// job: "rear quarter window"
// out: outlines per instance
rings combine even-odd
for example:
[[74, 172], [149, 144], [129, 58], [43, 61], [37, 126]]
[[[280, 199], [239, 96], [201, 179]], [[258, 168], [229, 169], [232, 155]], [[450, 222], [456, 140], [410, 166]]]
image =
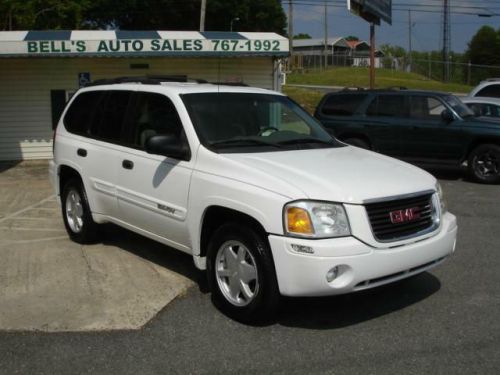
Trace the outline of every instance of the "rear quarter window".
[[500, 84], [492, 84], [485, 87], [479, 91], [476, 95], [476, 96], [483, 97], [496, 97], [500, 98]]
[[66, 113], [63, 122], [67, 132], [78, 134], [87, 134], [90, 123], [95, 109], [103, 94], [103, 91], [92, 91], [90, 92], [86, 92], [79, 94], [71, 104]]
[[355, 113], [357, 109], [363, 102], [367, 96], [366, 94], [336, 94], [328, 97], [323, 104], [321, 108], [321, 113], [328, 116], [351, 116]]

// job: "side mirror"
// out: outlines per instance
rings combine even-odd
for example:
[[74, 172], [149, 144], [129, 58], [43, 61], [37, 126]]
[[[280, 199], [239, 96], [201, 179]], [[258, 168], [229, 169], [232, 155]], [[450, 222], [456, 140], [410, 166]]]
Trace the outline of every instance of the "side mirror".
[[441, 113], [441, 118], [444, 122], [449, 123], [455, 120], [455, 118], [452, 112], [448, 109], [444, 109]]
[[156, 135], [148, 138], [145, 143], [145, 150], [147, 153], [166, 156], [176, 159], [188, 161], [191, 156], [189, 148], [186, 144], [177, 137], [170, 135]]

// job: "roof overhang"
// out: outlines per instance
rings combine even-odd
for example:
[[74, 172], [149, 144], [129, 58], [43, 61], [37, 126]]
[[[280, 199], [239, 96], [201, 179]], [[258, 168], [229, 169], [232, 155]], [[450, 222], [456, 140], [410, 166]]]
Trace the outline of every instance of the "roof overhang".
[[185, 31], [103, 31], [85, 30], [63, 31], [55, 30], [53, 31], [8, 31], [0, 32], [0, 57], [100, 57], [167, 56], [181, 56], [185, 57], [194, 56], [272, 56], [283, 57], [289, 55], [289, 40], [275, 33], [245, 32], [207, 32]]

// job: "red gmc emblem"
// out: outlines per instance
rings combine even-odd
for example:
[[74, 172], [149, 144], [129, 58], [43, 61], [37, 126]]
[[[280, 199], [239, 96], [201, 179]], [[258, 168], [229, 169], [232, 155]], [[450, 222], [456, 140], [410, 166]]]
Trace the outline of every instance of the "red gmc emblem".
[[414, 208], [409, 208], [401, 210], [398, 210], [390, 212], [390, 218], [392, 223], [395, 224], [399, 224], [416, 220], [420, 218], [420, 214], [419, 209], [418, 207], [412, 207]]

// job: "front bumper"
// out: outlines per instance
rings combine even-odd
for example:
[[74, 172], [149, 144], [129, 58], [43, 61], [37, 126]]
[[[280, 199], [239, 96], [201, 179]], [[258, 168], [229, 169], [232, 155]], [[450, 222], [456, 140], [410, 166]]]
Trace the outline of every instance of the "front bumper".
[[[354, 237], [318, 240], [302, 239], [280, 236], [270, 235], [269, 240], [274, 259], [279, 288], [282, 295], [291, 296], [320, 296], [342, 294], [374, 287], [405, 278], [429, 269], [440, 263], [455, 250], [457, 228], [456, 217], [449, 213], [445, 213], [442, 218], [441, 226], [433, 236], [425, 239], [414, 238], [403, 245], [391, 248], [375, 248], [364, 243]], [[300, 253], [292, 249], [292, 244], [311, 247], [315, 254], [308, 254]], [[328, 271], [337, 266], [338, 274], [334, 281], [328, 282], [326, 276]]]

